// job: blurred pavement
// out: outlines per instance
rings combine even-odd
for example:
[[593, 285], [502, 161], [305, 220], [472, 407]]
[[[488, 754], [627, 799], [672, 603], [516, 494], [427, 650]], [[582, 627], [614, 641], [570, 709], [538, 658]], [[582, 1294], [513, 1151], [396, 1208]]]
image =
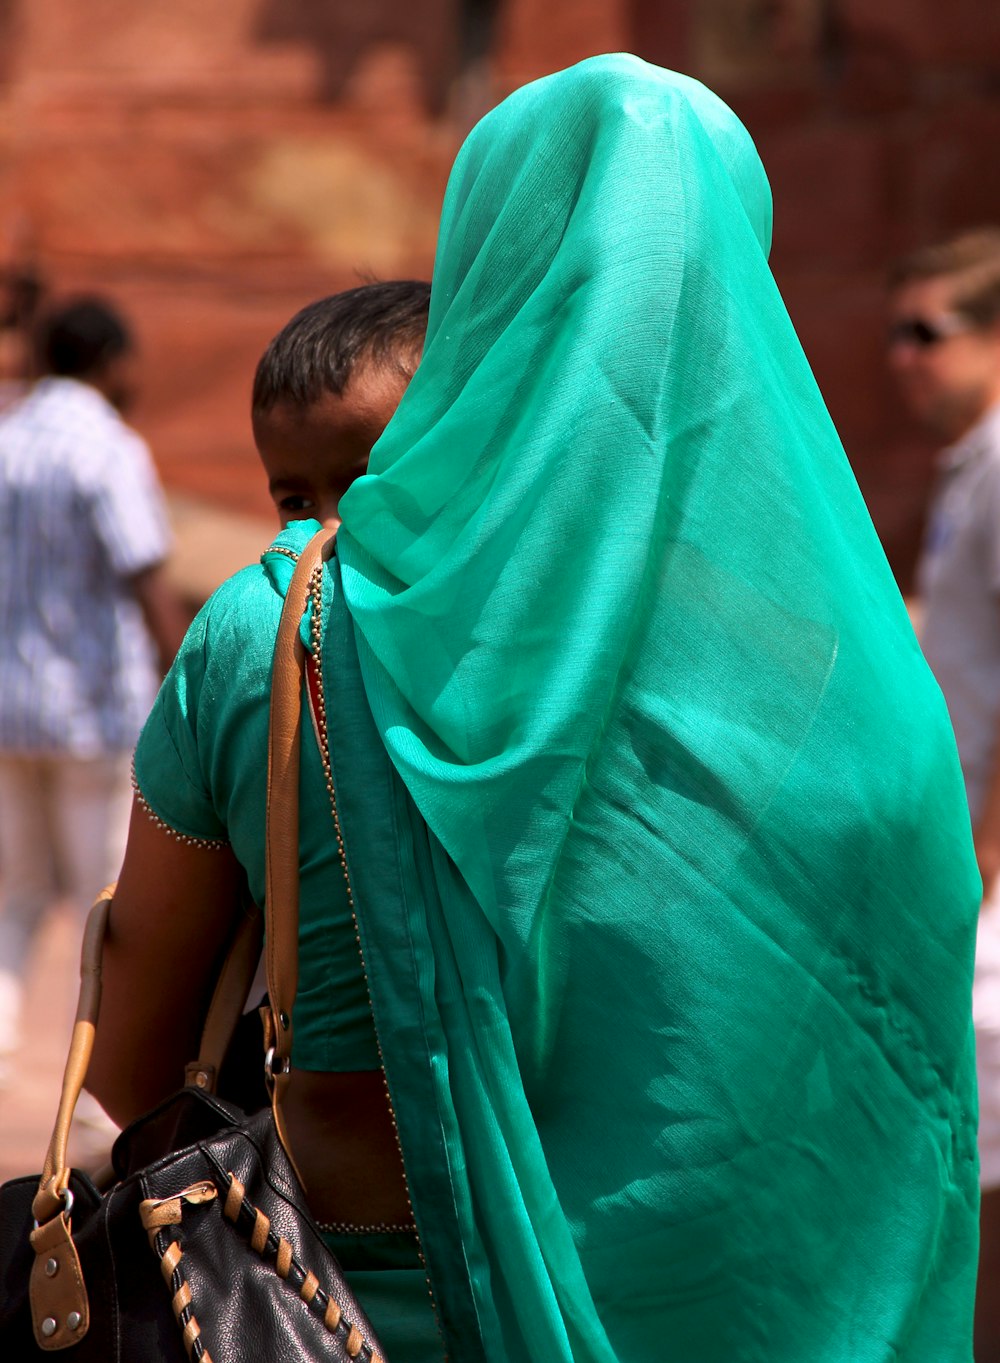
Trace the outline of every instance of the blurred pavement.
[[79, 983], [79, 927], [70, 909], [61, 904], [54, 906], [45, 923], [27, 968], [25, 1013], [22, 1020], [23, 1046], [11, 1061], [12, 1073], [10, 1082], [0, 1089], [0, 1181], [19, 1175], [40, 1173], [55, 1117]]

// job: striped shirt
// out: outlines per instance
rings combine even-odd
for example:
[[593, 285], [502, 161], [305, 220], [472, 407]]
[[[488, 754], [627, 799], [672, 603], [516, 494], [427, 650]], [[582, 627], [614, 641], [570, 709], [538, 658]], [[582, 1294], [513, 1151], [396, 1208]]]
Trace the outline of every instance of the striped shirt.
[[38, 383], [18, 404], [0, 416], [0, 753], [64, 752], [82, 757], [131, 750], [155, 696], [158, 680], [153, 646], [128, 578], [163, 561], [170, 544], [165, 506], [147, 446], [96, 389], [71, 379], [47, 378]]

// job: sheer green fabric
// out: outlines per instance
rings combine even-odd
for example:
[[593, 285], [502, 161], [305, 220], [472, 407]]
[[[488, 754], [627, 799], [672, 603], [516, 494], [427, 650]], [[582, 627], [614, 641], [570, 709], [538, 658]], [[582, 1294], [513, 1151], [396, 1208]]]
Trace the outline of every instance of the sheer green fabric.
[[[403, 888], [393, 903], [358, 902], [373, 1000], [429, 1265], [445, 1326], [461, 1318], [466, 1278], [487, 1360], [697, 1363], [969, 1359], [976, 1220], [975, 1108], [969, 999], [978, 885], [952, 733], [835, 433], [769, 271], [770, 195], [757, 154], [737, 118], [703, 86], [625, 56], [597, 58], [520, 90], [478, 124], [459, 154], [444, 202], [425, 357], [364, 478], [345, 495], [338, 553], [368, 707], [384, 747]], [[347, 843], [356, 864], [380, 855], [357, 819]], [[446, 1205], [458, 1228], [448, 1257], [436, 1220]], [[337, 780], [351, 785], [349, 736]]]

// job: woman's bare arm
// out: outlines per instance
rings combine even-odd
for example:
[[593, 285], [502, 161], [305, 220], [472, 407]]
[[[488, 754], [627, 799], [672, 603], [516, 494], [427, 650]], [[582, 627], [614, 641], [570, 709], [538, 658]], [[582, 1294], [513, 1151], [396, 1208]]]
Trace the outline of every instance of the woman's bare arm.
[[123, 1125], [183, 1085], [185, 1064], [197, 1056], [201, 1025], [214, 984], [223, 949], [232, 931], [239, 902], [240, 868], [230, 848], [185, 843], [156, 824], [136, 801], [133, 808], [127, 849], [112, 908], [103, 957], [103, 996], [93, 1056], [86, 1084], [114, 1119]]
[[[181, 1087], [186, 1063], [197, 1056], [203, 1019], [240, 906], [241, 870], [229, 848], [216, 849], [184, 843], [157, 826], [137, 803], [133, 807], [128, 846], [112, 909], [103, 958], [103, 998], [87, 1085], [116, 1121], [126, 1124]], [[317, 1215], [338, 1219], [408, 1223], [411, 1215], [401, 1161], [381, 1071], [331, 1075], [296, 1070], [284, 1104], [287, 1127]]]

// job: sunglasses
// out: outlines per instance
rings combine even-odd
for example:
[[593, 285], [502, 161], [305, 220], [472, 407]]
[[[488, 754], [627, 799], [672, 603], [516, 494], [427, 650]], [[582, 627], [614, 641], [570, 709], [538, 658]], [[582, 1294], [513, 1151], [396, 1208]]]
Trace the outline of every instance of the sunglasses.
[[921, 350], [931, 348], [954, 336], [970, 329], [972, 323], [957, 314], [945, 313], [933, 318], [911, 317], [901, 318], [890, 324], [887, 335], [887, 341], [890, 348], [906, 344]]

